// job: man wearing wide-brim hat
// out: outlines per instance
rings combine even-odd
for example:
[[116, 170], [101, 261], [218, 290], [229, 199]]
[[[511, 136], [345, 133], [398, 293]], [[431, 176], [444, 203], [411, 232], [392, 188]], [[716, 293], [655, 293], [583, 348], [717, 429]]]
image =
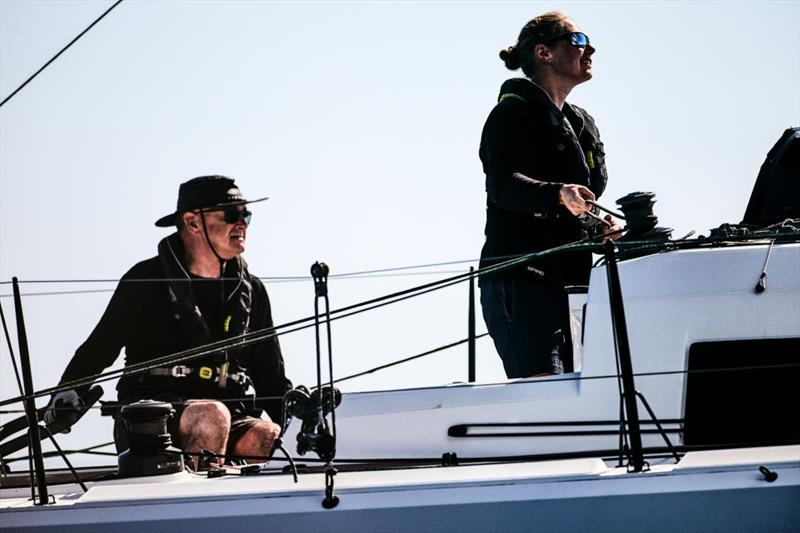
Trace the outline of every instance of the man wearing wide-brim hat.
[[[60, 380], [64, 383], [98, 374], [113, 363], [124, 346], [127, 366], [273, 326], [269, 298], [262, 282], [250, 274], [242, 255], [252, 214], [246, 206], [266, 199], [246, 200], [232, 178], [215, 175], [193, 178], [180, 186], [176, 211], [157, 220], [158, 227], [174, 227], [178, 230], [158, 243], [158, 256], [138, 263], [123, 276], [101, 320], [87, 340], [77, 350]], [[130, 403], [144, 398], [171, 402], [176, 411], [168, 426], [174, 443], [188, 453], [206, 450], [219, 455], [267, 456], [280, 430], [281, 405], [280, 398], [292, 385], [285, 375], [283, 360], [277, 336], [261, 342], [210, 354], [202, 358], [151, 369], [144, 373], [122, 376], [117, 387], [120, 403]], [[60, 392], [53, 396], [44, 422], [50, 423], [61, 414], [53, 405], [79, 407], [80, 396], [88, 387]], [[114, 439], [119, 452], [128, 448], [128, 435], [122, 420], [115, 420]], [[271, 399], [246, 400], [250, 384], [258, 397]], [[262, 418], [262, 409], [267, 411], [267, 418]]]

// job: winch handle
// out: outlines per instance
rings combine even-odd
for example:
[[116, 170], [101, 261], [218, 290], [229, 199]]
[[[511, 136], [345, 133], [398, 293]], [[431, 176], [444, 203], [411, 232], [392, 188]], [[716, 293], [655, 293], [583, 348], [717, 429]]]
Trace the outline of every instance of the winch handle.
[[[595, 201], [591, 200], [585, 200], [585, 204], [586, 203], [595, 207], [613, 216], [622, 220], [625, 220], [625, 216], [601, 205]], [[601, 218], [596, 216], [594, 217], [600, 220], [605, 220]], [[593, 215], [595, 214], [590, 214]]]

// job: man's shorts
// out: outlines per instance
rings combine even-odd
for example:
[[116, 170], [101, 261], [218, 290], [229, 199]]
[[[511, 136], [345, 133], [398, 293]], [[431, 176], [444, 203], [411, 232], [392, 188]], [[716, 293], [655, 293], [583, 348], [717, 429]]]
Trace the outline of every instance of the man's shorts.
[[[231, 427], [229, 433], [227, 448], [230, 451], [248, 430], [263, 420], [254, 416], [256, 410], [247, 408], [243, 402], [222, 402], [228, 409], [231, 415]], [[172, 446], [183, 449], [183, 444], [180, 437], [179, 426], [180, 419], [190, 400], [185, 399], [172, 394], [158, 395], [154, 400], [171, 403], [175, 412], [167, 421], [167, 427], [172, 439]], [[129, 448], [128, 433], [122, 418], [116, 415], [114, 427], [114, 439], [118, 455]]]

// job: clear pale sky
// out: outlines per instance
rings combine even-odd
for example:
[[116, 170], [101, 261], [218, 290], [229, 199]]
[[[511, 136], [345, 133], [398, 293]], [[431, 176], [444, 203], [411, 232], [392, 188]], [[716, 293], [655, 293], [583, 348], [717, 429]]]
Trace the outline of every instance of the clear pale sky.
[[[309, 2], [125, 1], [0, 110], [0, 280], [116, 280], [135, 263], [155, 254], [157, 242], [170, 232], [152, 224], [174, 209], [179, 183], [197, 175], [219, 173], [234, 176], [248, 197], [271, 196], [269, 201], [254, 206], [246, 256], [253, 273], [263, 277], [304, 276], [317, 258], [331, 264], [331, 274], [477, 258], [483, 241], [484, 178], [477, 155], [481, 127], [504, 79], [522, 74], [506, 71], [496, 53], [513, 42], [527, 19], [551, 9], [564, 10], [589, 35], [595, 48], [594, 79], [576, 88], [568, 99], [594, 115], [605, 143], [610, 182], [601, 202], [613, 208], [615, 199], [633, 191], [655, 191], [660, 225], [674, 227], [676, 236], [741, 220], [760, 164], [785, 128], [800, 125], [800, 1], [723, 2]], [[467, 285], [459, 286], [333, 324], [335, 375], [344, 376], [466, 337]], [[24, 303], [36, 389], [55, 385], [71, 355], [96, 324], [116, 284], [63, 282], [22, 285], [23, 293], [66, 292], [70, 294], [27, 296]], [[0, 99], [5, 97], [109, 6], [111, 1], [0, 1]], [[440, 384], [466, 379], [466, 346], [341, 385], [344, 391]], [[333, 308], [447, 276], [439, 271], [467, 269], [468, 264], [419, 269], [428, 274], [330, 281]], [[266, 280], [277, 324], [313, 313], [313, 283]], [[281, 337], [288, 374], [295, 384], [315, 382], [312, 332]], [[69, 449], [112, 440], [110, 421], [93, 413], [60, 443]], [[502, 367], [489, 339], [478, 340], [478, 379], [502, 379]], [[0, 399], [18, 395], [5, 342], [0, 349]], [[0, 285], [0, 302], [15, 338], [11, 286]], [[114, 399], [113, 384], [106, 384], [104, 399]], [[77, 464], [93, 464], [107, 459], [87, 458]]]

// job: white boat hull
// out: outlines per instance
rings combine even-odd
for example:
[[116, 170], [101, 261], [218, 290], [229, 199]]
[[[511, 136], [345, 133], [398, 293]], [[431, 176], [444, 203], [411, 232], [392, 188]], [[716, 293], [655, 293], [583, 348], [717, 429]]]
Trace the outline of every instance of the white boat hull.
[[[340, 473], [336, 478], [336, 492], [341, 502], [332, 510], [322, 508], [324, 479], [321, 474], [303, 475], [296, 486], [288, 476], [226, 477], [212, 480], [186, 474], [96, 484], [85, 494], [58, 494], [55, 505], [33, 508], [23, 495], [15, 505], [12, 498], [4, 497], [0, 518], [3, 531], [35, 532], [42, 531], [118, 532], [165, 531], [219, 532], [252, 531], [602, 531], [797, 531], [800, 523], [800, 446], [689, 453], [679, 465], [656, 465], [649, 472], [630, 474], [623, 468], [610, 468], [598, 459], [444, 467]], [[770, 483], [757, 468], [764, 464], [779, 475]]]

